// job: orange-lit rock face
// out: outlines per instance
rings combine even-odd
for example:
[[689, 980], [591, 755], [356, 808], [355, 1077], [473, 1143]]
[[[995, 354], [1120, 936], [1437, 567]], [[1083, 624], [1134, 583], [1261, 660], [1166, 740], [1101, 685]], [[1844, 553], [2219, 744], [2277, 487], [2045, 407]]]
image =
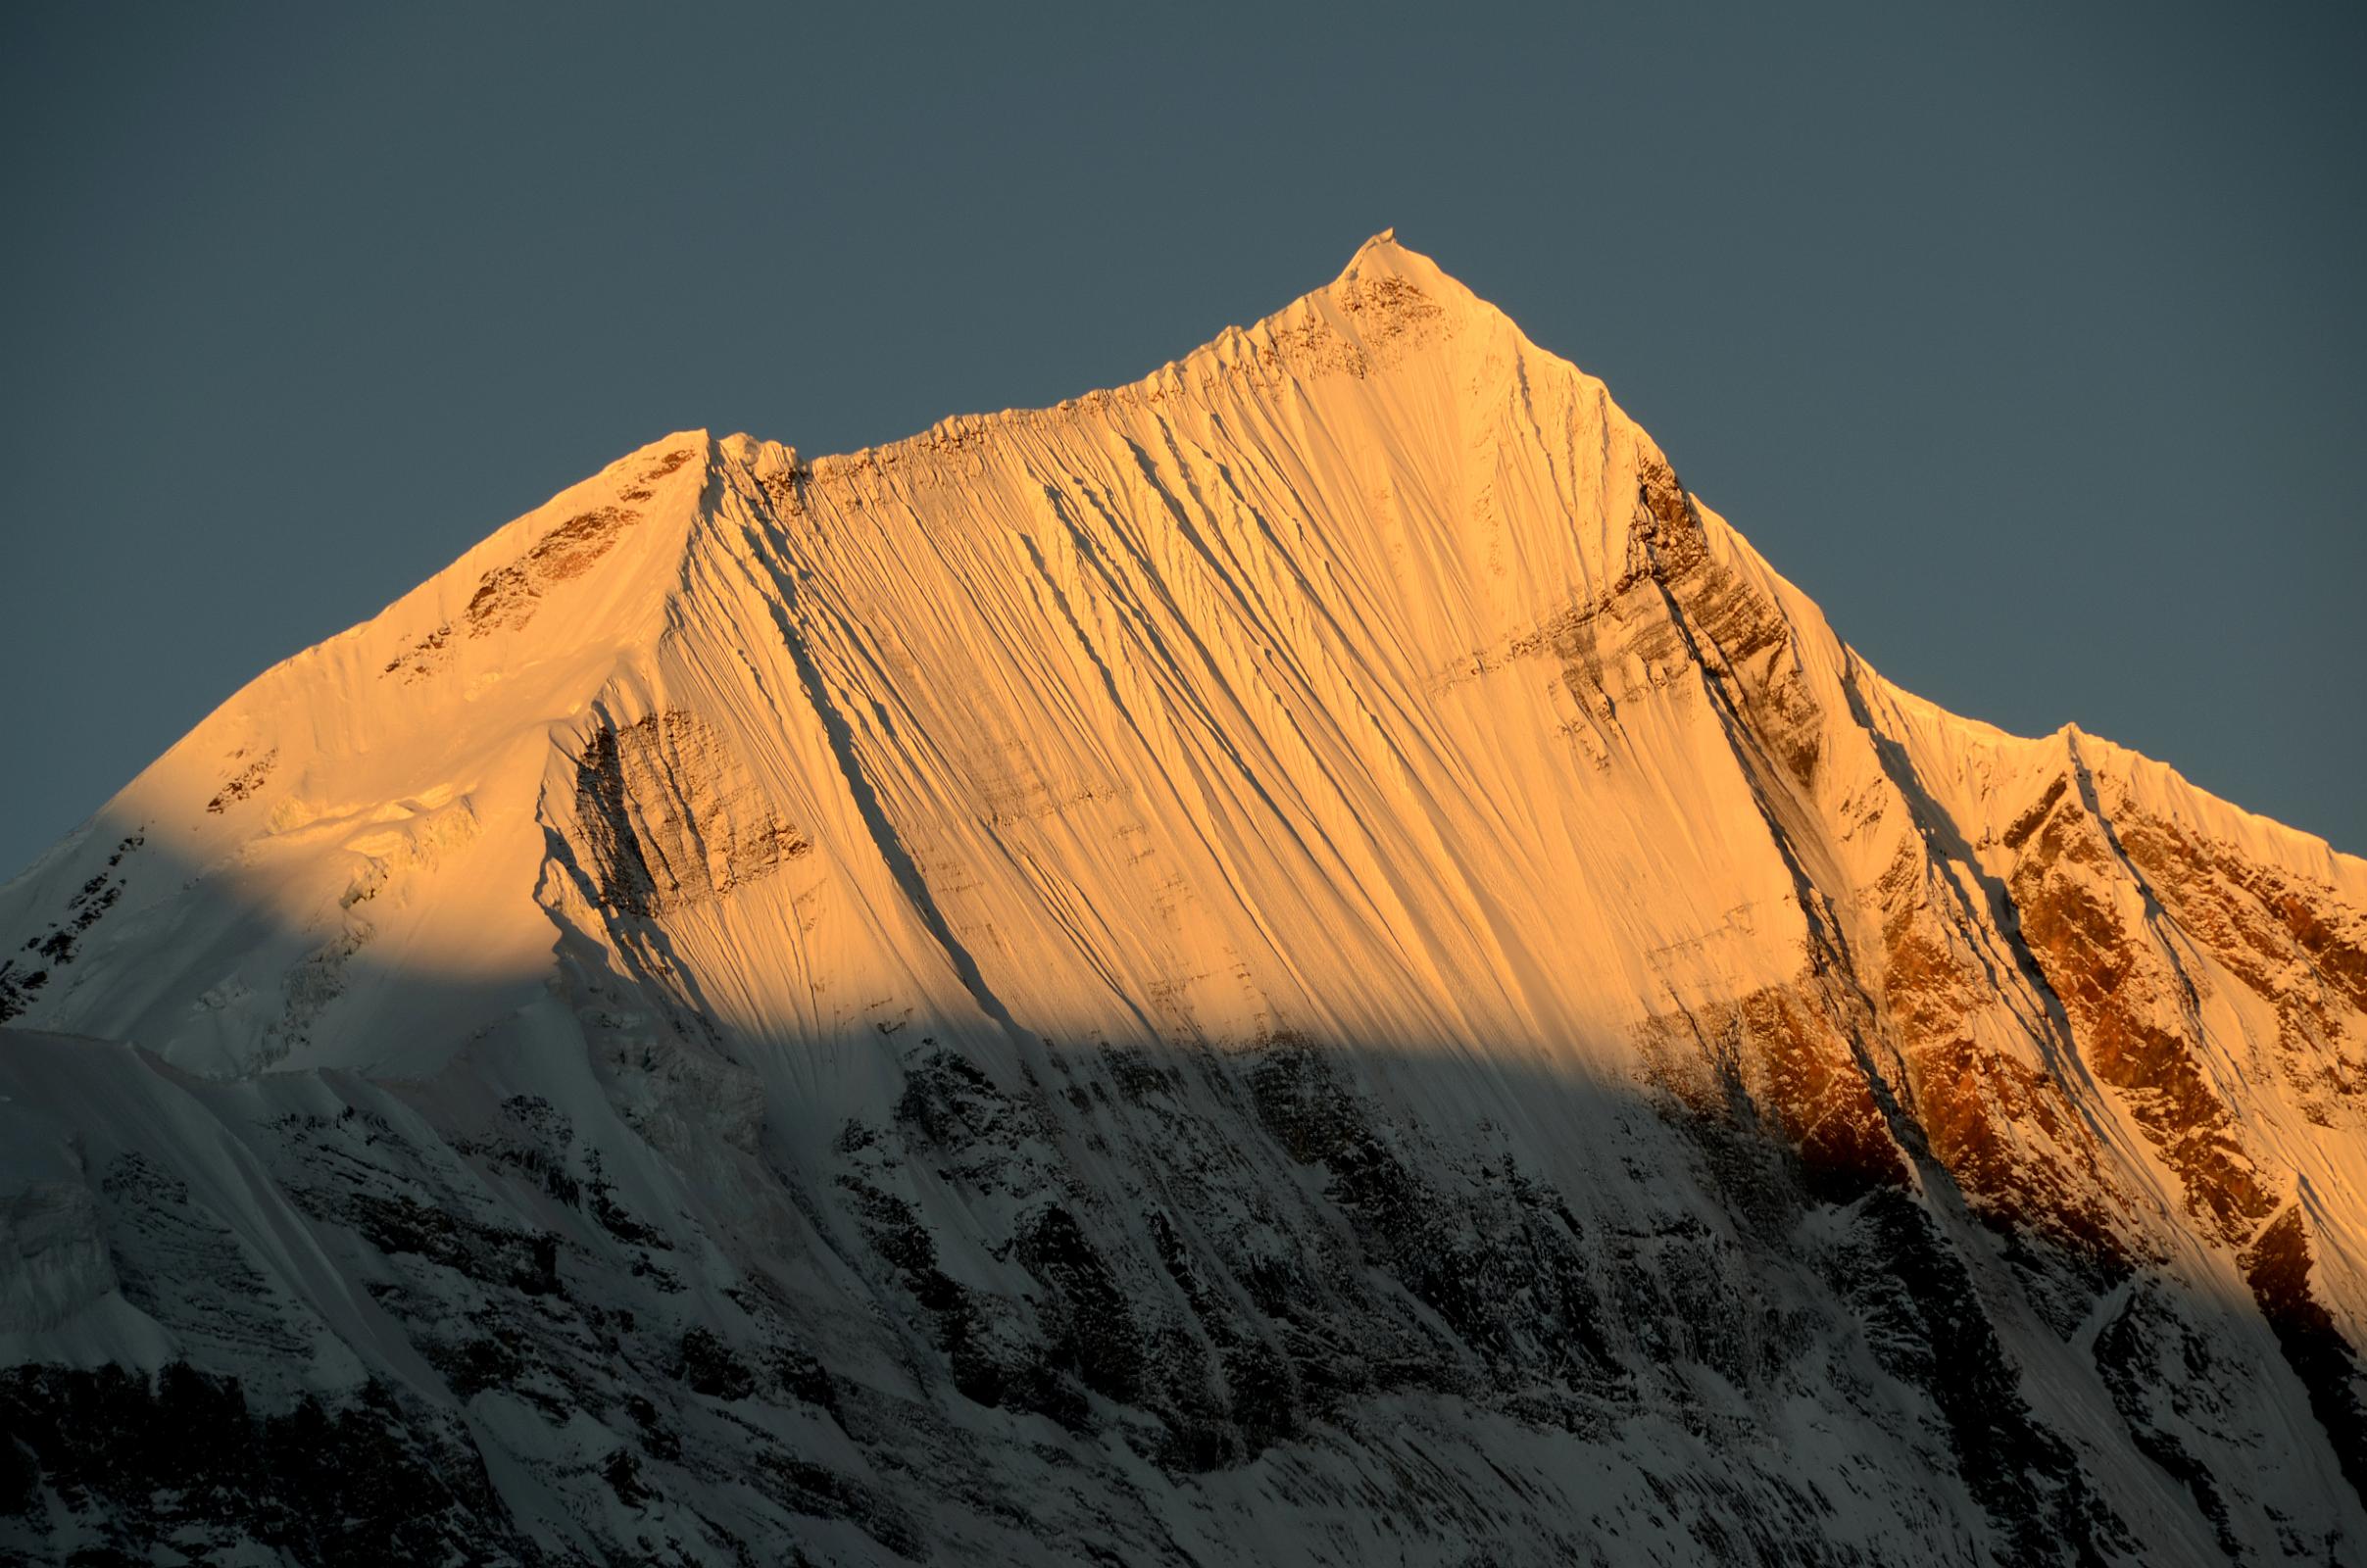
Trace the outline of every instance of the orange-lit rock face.
[[2280, 1068], [2300, 1093], [2311, 1119], [2331, 1126], [2337, 1116], [2355, 1117], [2367, 1088], [2367, 916], [2322, 884], [2248, 862], [2231, 846], [2212, 847], [2169, 820], [2130, 810], [2116, 814], [2116, 837], [2125, 855], [2182, 932], [2239, 982], [2276, 1009]]
[[2006, 1225], [2024, 1225], [2086, 1249], [2116, 1254], [2126, 1247], [2120, 1215], [2128, 1200], [2118, 1182], [2099, 1162], [2090, 1134], [2057, 1078], [1976, 1040], [1975, 1020], [1995, 1005], [1988, 977], [1955, 948], [1933, 905], [1924, 862], [1911, 843], [1902, 843], [1899, 858], [1877, 887], [1882, 941], [1881, 1003], [1899, 1047], [1910, 1104], [1935, 1155], [1982, 1212]]
[[415, 680], [439, 668], [443, 652], [455, 636], [477, 638], [526, 627], [546, 592], [590, 570], [614, 548], [622, 532], [641, 518], [636, 504], [649, 500], [653, 493], [644, 486], [680, 470], [695, 458], [689, 448], [670, 450], [641, 471], [636, 482], [616, 492], [619, 501], [579, 513], [547, 531], [518, 559], [484, 572], [460, 614], [436, 627], [385, 664], [384, 673]]
[[223, 784], [221, 790], [207, 802], [206, 808], [211, 813], [220, 814], [255, 793], [267, 782], [277, 760], [277, 754], [274, 748], [260, 757], [247, 759], [243, 751], [233, 754], [231, 760], [235, 763], [243, 763]]
[[812, 849], [811, 843], [769, 809], [760, 787], [715, 726], [686, 711], [665, 710], [618, 729], [600, 728], [577, 760], [576, 824], [605, 906], [639, 915], [655, 915], [671, 906], [713, 899], [771, 873]]
[[2010, 885], [2029, 950], [2064, 1010], [2084, 1061], [2120, 1095], [2184, 1187], [2187, 1205], [2220, 1240], [2240, 1245], [2275, 1207], [2275, 1195], [2244, 1149], [2237, 1119], [2205, 1076], [2191, 1042], [2196, 1026], [2186, 996], [2186, 982], [2149, 931], [2115, 907], [2137, 891], [2100, 828], [2071, 793], [2061, 795], [2020, 844]]
[[609, 506], [576, 515], [553, 529], [517, 561], [486, 572], [459, 616], [435, 628], [386, 664], [384, 672], [415, 680], [437, 668], [440, 655], [454, 636], [478, 637], [525, 627], [546, 588], [582, 574], [613, 547], [620, 531], [638, 520], [639, 514], [628, 507]]
[[1908, 1180], [1908, 1161], [1892, 1134], [1854, 1037], [1867, 1023], [1861, 1004], [1810, 973], [1792, 986], [1763, 988], [1729, 1005], [1652, 1018], [1638, 1029], [1651, 1080], [1695, 1115], [1730, 1124], [1741, 1114], [1765, 1123], [1797, 1152], [1814, 1190], [1847, 1198], [1881, 1185], [1902, 1185]]
[[1698, 508], [1664, 462], [1647, 462], [1640, 472], [1639, 520], [1630, 554], [1643, 553], [1651, 564], [1649, 574], [1681, 610], [1687, 635], [1715, 677], [1732, 684], [1755, 733], [1770, 747], [1799, 786], [1812, 783], [1821, 745], [1823, 713], [1802, 677], [1792, 627], [1772, 599], [1732, 566], [1712, 558]]
[[1700, 512], [1664, 460], [1650, 455], [1641, 460], [1622, 570], [1600, 594], [1563, 610], [1507, 647], [1512, 658], [1550, 654], [1561, 663], [1564, 688], [1587, 716], [1592, 756], [1606, 762], [1620, 704], [1672, 688], [1681, 669], [1721, 686], [1800, 785], [1811, 782], [1820, 746], [1822, 712], [1800, 674], [1791, 626], [1772, 600], [1732, 566], [1713, 558]]

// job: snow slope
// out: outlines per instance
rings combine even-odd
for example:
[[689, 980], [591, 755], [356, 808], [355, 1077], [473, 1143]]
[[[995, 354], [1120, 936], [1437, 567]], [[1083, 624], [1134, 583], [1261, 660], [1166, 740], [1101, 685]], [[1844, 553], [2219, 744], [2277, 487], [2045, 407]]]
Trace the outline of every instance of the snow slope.
[[[2020, 740], [1889, 686], [1677, 474], [1602, 387], [1386, 233], [1328, 286], [1130, 386], [817, 461], [746, 436], [670, 435], [518, 519], [377, 617], [260, 676], [0, 895], [4, 1224], [8, 1517], [31, 1556], [173, 1539], [286, 1558], [818, 1560], [2214, 1561], [2367, 1551], [2366, 1261], [2367, 863], [2197, 792], [2168, 768], [2077, 731]], [[163, 1419], [239, 1437], [220, 1473], [129, 1438]], [[425, 1498], [396, 1524], [356, 1513], [360, 1493]]]

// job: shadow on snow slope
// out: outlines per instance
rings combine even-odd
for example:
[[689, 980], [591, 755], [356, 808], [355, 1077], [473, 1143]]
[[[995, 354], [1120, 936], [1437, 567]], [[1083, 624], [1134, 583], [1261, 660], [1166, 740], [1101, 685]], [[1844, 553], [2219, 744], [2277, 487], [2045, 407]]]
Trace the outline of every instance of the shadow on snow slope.
[[[258, 1550], [297, 1561], [1934, 1562], [2340, 1560], [2363, 1540], [2359, 1506], [2258, 1308], [2237, 1292], [1972, 1221], [1946, 1176], [1924, 1158], [1899, 1175], [1816, 1169], [1731, 1082], [1723, 1104], [1524, 1062], [1281, 1035], [1141, 1050], [1010, 1025], [958, 1039], [873, 1033], [831, 1054], [853, 1069], [784, 1074], [752, 1043], [650, 995], [648, 977], [587, 976], [582, 935], [561, 927], [558, 1001], [495, 1020], [423, 1080], [322, 1070], [200, 1079], [128, 1046], [11, 1030], [1, 1048], [0, 1546], [26, 1561], [232, 1560]], [[434, 975], [411, 974], [419, 1018], [451, 1015]]]

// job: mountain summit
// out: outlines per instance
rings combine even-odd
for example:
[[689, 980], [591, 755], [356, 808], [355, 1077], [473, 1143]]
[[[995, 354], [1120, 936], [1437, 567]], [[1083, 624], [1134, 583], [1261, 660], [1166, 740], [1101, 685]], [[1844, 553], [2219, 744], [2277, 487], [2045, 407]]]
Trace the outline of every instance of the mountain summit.
[[2222, 1562], [2366, 1551], [2367, 863], [2198, 792], [2166, 767], [2075, 730], [2021, 740], [1890, 686], [1700, 497], [1602, 387], [1384, 231], [1329, 285], [1133, 384], [835, 458], [690, 431], [649, 445], [509, 525], [372, 619], [259, 676], [0, 895], [0, 1547], [337, 1561]]

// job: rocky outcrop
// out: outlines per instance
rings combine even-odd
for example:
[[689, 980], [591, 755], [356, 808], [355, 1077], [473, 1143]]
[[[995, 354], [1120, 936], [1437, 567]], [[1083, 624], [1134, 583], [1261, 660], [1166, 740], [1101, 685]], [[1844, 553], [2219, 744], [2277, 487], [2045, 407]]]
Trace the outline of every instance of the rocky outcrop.
[[[2071, 1442], [2041, 1409], [1975, 1279], [1981, 1249], [1911, 1185], [1890, 1178], [1844, 1201], [1785, 1139], [1728, 1120], [1581, 1101], [1547, 1079], [1501, 1102], [1583, 1117], [1607, 1139], [1584, 1168], [1541, 1164], [1521, 1137], [1391, 1083], [1410, 1069], [1280, 1037], [1231, 1050], [1155, 1054], [1091, 1047], [968, 1053], [922, 1041], [906, 1053], [891, 1105], [760, 1182], [834, 1260], [781, 1276], [732, 1213], [652, 1213], [610, 1181], [602, 1152], [626, 1149], [534, 1100], [505, 1102], [476, 1135], [440, 1145], [398, 1106], [281, 1117], [240, 1133], [431, 1375], [413, 1393], [364, 1380], [340, 1396], [255, 1389], [208, 1366], [285, 1330], [288, 1298], [252, 1284], [204, 1297], [208, 1334], [158, 1374], [23, 1369], [0, 1391], [17, 1455], [0, 1539], [151, 1543], [202, 1522], [217, 1547], [246, 1541], [315, 1562], [470, 1547], [480, 1560], [722, 1559], [794, 1542], [810, 1555], [885, 1563], [1038, 1556], [1181, 1562], [1211, 1548], [1263, 1556], [1349, 1496], [1362, 1537], [1421, 1560], [1555, 1561], [1625, 1539], [1641, 1556], [1878, 1562], [1940, 1522], [2008, 1562], [2138, 1560], [2145, 1551]], [[145, 1309], [183, 1325], [190, 1259], [226, 1283], [252, 1254], [195, 1217], [162, 1229], [153, 1217], [196, 1202], [151, 1160], [128, 1160], [111, 1178], [107, 1245]], [[571, 1511], [570, 1544], [554, 1544], [510, 1514], [521, 1465]], [[400, 1527], [331, 1505], [345, 1487], [405, 1497]], [[1754, 1436], [1806, 1410], [1820, 1438], [1805, 1450]], [[1823, 1490], [1837, 1472], [1882, 1501], [1863, 1517]], [[1198, 1496], [1190, 1545], [1161, 1519]], [[1320, 1529], [1290, 1549], [1326, 1557]]]
[[811, 843], [774, 813], [718, 730], [691, 711], [666, 710], [620, 727], [601, 727], [584, 747], [575, 765], [575, 827], [604, 906], [641, 916], [721, 896], [811, 851]]
[[670, 451], [640, 471], [634, 483], [618, 492], [618, 501], [578, 513], [550, 528], [518, 558], [483, 573], [461, 612], [428, 632], [386, 663], [381, 673], [410, 682], [428, 676], [444, 666], [455, 639], [477, 638], [523, 628], [531, 621], [543, 598], [554, 587], [586, 573], [618, 543], [622, 533], [643, 518], [637, 504], [652, 498], [647, 486], [682, 468], [698, 455], [686, 448]]
[[2009, 883], [2027, 950], [2061, 1004], [2084, 1060], [2121, 1095], [2141, 1126], [2181, 1179], [2189, 1208], [2223, 1242], [2243, 1242], [2274, 1207], [2274, 1198], [2244, 1151], [2234, 1114], [2212, 1087], [2190, 1043], [2198, 1031], [2185, 1007], [2183, 980], [2146, 931], [2122, 912], [2132, 889], [2103, 826], [2086, 810], [2077, 791], [2061, 792], [2021, 838]]
[[2303, 1109], [2315, 1121], [2329, 1126], [2356, 1117], [2367, 1095], [2367, 915], [2323, 884], [2248, 860], [2233, 845], [2212, 843], [2169, 819], [2133, 807], [2111, 812], [2117, 846], [2180, 931], [2238, 982], [2276, 1010], [2280, 1068], [2302, 1097]]

